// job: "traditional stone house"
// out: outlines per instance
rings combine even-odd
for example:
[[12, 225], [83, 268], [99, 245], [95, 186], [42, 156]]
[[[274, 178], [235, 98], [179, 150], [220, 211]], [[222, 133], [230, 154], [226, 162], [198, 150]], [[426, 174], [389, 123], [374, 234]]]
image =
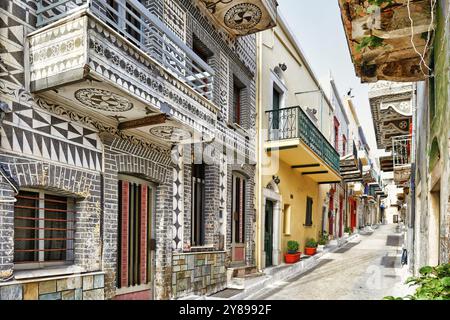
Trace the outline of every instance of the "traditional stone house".
[[[256, 45], [254, 32], [272, 27], [276, 16], [276, 1], [234, 1], [212, 4], [207, 1], [176, 0], [131, 1], [115, 0], [18, 1], [11, 0], [0, 3], [0, 38], [2, 44], [0, 90], [1, 96], [0, 193], [0, 299], [168, 299], [187, 295], [213, 293], [225, 287], [227, 266], [253, 264], [255, 210], [253, 201], [255, 146], [255, 97]], [[234, 19], [245, 12], [247, 19]]]
[[417, 84], [416, 96], [414, 100], [416, 129], [413, 135], [413, 142], [416, 149], [416, 156], [413, 160], [412, 175], [412, 186], [411, 191], [407, 197], [412, 198], [409, 207], [413, 207], [407, 222], [409, 229], [409, 246], [410, 268], [417, 275], [420, 268], [426, 265], [446, 264], [450, 262], [450, 195], [449, 191], [450, 173], [450, 146], [449, 142], [450, 132], [450, 81], [449, 77], [450, 51], [450, 27], [448, 21], [450, 13], [450, 1], [436, 1], [436, 23], [432, 53], [430, 55], [431, 76], [424, 81]]

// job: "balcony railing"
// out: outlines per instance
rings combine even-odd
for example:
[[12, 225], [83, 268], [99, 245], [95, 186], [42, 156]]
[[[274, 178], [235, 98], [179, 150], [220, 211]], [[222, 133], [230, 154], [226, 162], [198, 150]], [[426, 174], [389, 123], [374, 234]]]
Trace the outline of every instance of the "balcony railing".
[[269, 141], [274, 141], [292, 139], [297, 139], [299, 138], [321, 158], [336, 171], [339, 172], [340, 166], [340, 158], [338, 153], [309, 118], [302, 108], [298, 106], [275, 110], [267, 111]]
[[156, 16], [138, 1], [132, 0], [39, 0], [37, 11], [38, 18], [37, 26], [41, 27], [61, 19], [77, 11], [86, 9], [103, 22], [127, 39], [161, 64], [169, 71], [196, 91], [208, 99], [212, 99], [214, 70], [188, 46]]
[[412, 137], [410, 134], [405, 136], [400, 136], [394, 137], [392, 142], [393, 148], [393, 155], [394, 169], [407, 167], [411, 165], [411, 160], [412, 152], [411, 154], [412, 141]]

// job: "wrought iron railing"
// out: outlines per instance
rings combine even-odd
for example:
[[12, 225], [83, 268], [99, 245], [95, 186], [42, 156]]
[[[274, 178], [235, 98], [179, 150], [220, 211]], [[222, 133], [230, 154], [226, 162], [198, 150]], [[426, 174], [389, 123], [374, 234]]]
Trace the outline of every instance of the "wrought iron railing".
[[268, 136], [269, 141], [275, 141], [299, 138], [321, 158], [336, 171], [339, 172], [340, 166], [340, 158], [339, 154], [323, 135], [310, 119], [301, 107], [297, 106], [293, 107], [267, 111], [268, 123]]
[[196, 91], [208, 99], [212, 100], [214, 70], [156, 16], [137, 0], [39, 0], [37, 8], [37, 26], [41, 27], [61, 19], [81, 9], [87, 9], [96, 17], [112, 28], [160, 63], [168, 70], [182, 81], [186, 83]]
[[400, 168], [407, 167], [411, 165], [411, 158], [412, 154], [411, 150], [412, 144], [412, 135], [406, 135], [404, 136], [399, 136], [392, 138], [393, 152], [393, 156], [394, 168]]

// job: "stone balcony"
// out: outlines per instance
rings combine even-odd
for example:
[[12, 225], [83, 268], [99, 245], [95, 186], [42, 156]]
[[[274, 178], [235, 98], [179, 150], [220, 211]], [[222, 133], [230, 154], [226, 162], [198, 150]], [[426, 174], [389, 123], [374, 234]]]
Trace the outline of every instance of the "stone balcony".
[[[29, 35], [30, 87], [32, 92], [56, 102], [74, 107], [84, 115], [91, 116], [120, 131], [134, 130], [145, 139], [149, 136], [169, 145], [187, 140], [202, 141], [212, 138], [216, 133], [218, 107], [211, 101], [214, 71], [188, 47], [175, 37], [173, 33], [144, 7], [135, 1], [128, 1], [122, 12], [119, 8], [109, 6], [105, 0], [88, 0], [72, 1], [62, 0], [53, 5], [51, 1], [41, 1], [38, 10], [38, 25], [42, 27]], [[142, 32], [135, 32], [137, 27]]]
[[216, 24], [232, 36], [243, 36], [273, 28], [276, 24], [277, 16], [277, 8], [278, 4], [276, 0], [230, 0], [226, 1], [204, 0], [195, 0], [199, 7], [203, 8]]
[[[392, 0], [378, 1], [379, 5], [372, 4], [368, 1], [350, 0], [339, 0], [343, 24], [357, 76], [361, 78], [362, 82], [375, 82], [379, 80], [385, 80], [401, 82], [405, 82], [425, 80], [429, 71], [424, 64], [424, 62], [428, 64], [430, 49], [428, 38], [428, 31], [432, 30], [432, 10], [430, 1], [418, 0]], [[416, 52], [422, 53], [423, 59]], [[410, 25], [413, 20], [413, 27]]]

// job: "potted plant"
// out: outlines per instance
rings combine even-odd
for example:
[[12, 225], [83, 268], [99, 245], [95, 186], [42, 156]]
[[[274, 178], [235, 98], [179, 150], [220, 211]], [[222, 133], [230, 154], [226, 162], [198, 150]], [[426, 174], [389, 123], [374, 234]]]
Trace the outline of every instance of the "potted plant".
[[305, 247], [305, 254], [311, 256], [316, 254], [318, 242], [313, 239], [310, 239], [306, 242]]
[[346, 228], [345, 226], [344, 233], [344, 237], [348, 237], [351, 233], [351, 228], [347, 226]]
[[296, 241], [290, 240], [292, 241], [288, 241], [287, 246], [287, 253], [285, 253], [285, 262], [289, 264], [295, 263], [299, 261], [300, 260], [301, 252], [298, 252], [299, 247], [299, 243]]
[[328, 242], [329, 237], [327, 232], [325, 231], [324, 231], [320, 233], [317, 249], [318, 252], [322, 252], [324, 250], [325, 246]]

